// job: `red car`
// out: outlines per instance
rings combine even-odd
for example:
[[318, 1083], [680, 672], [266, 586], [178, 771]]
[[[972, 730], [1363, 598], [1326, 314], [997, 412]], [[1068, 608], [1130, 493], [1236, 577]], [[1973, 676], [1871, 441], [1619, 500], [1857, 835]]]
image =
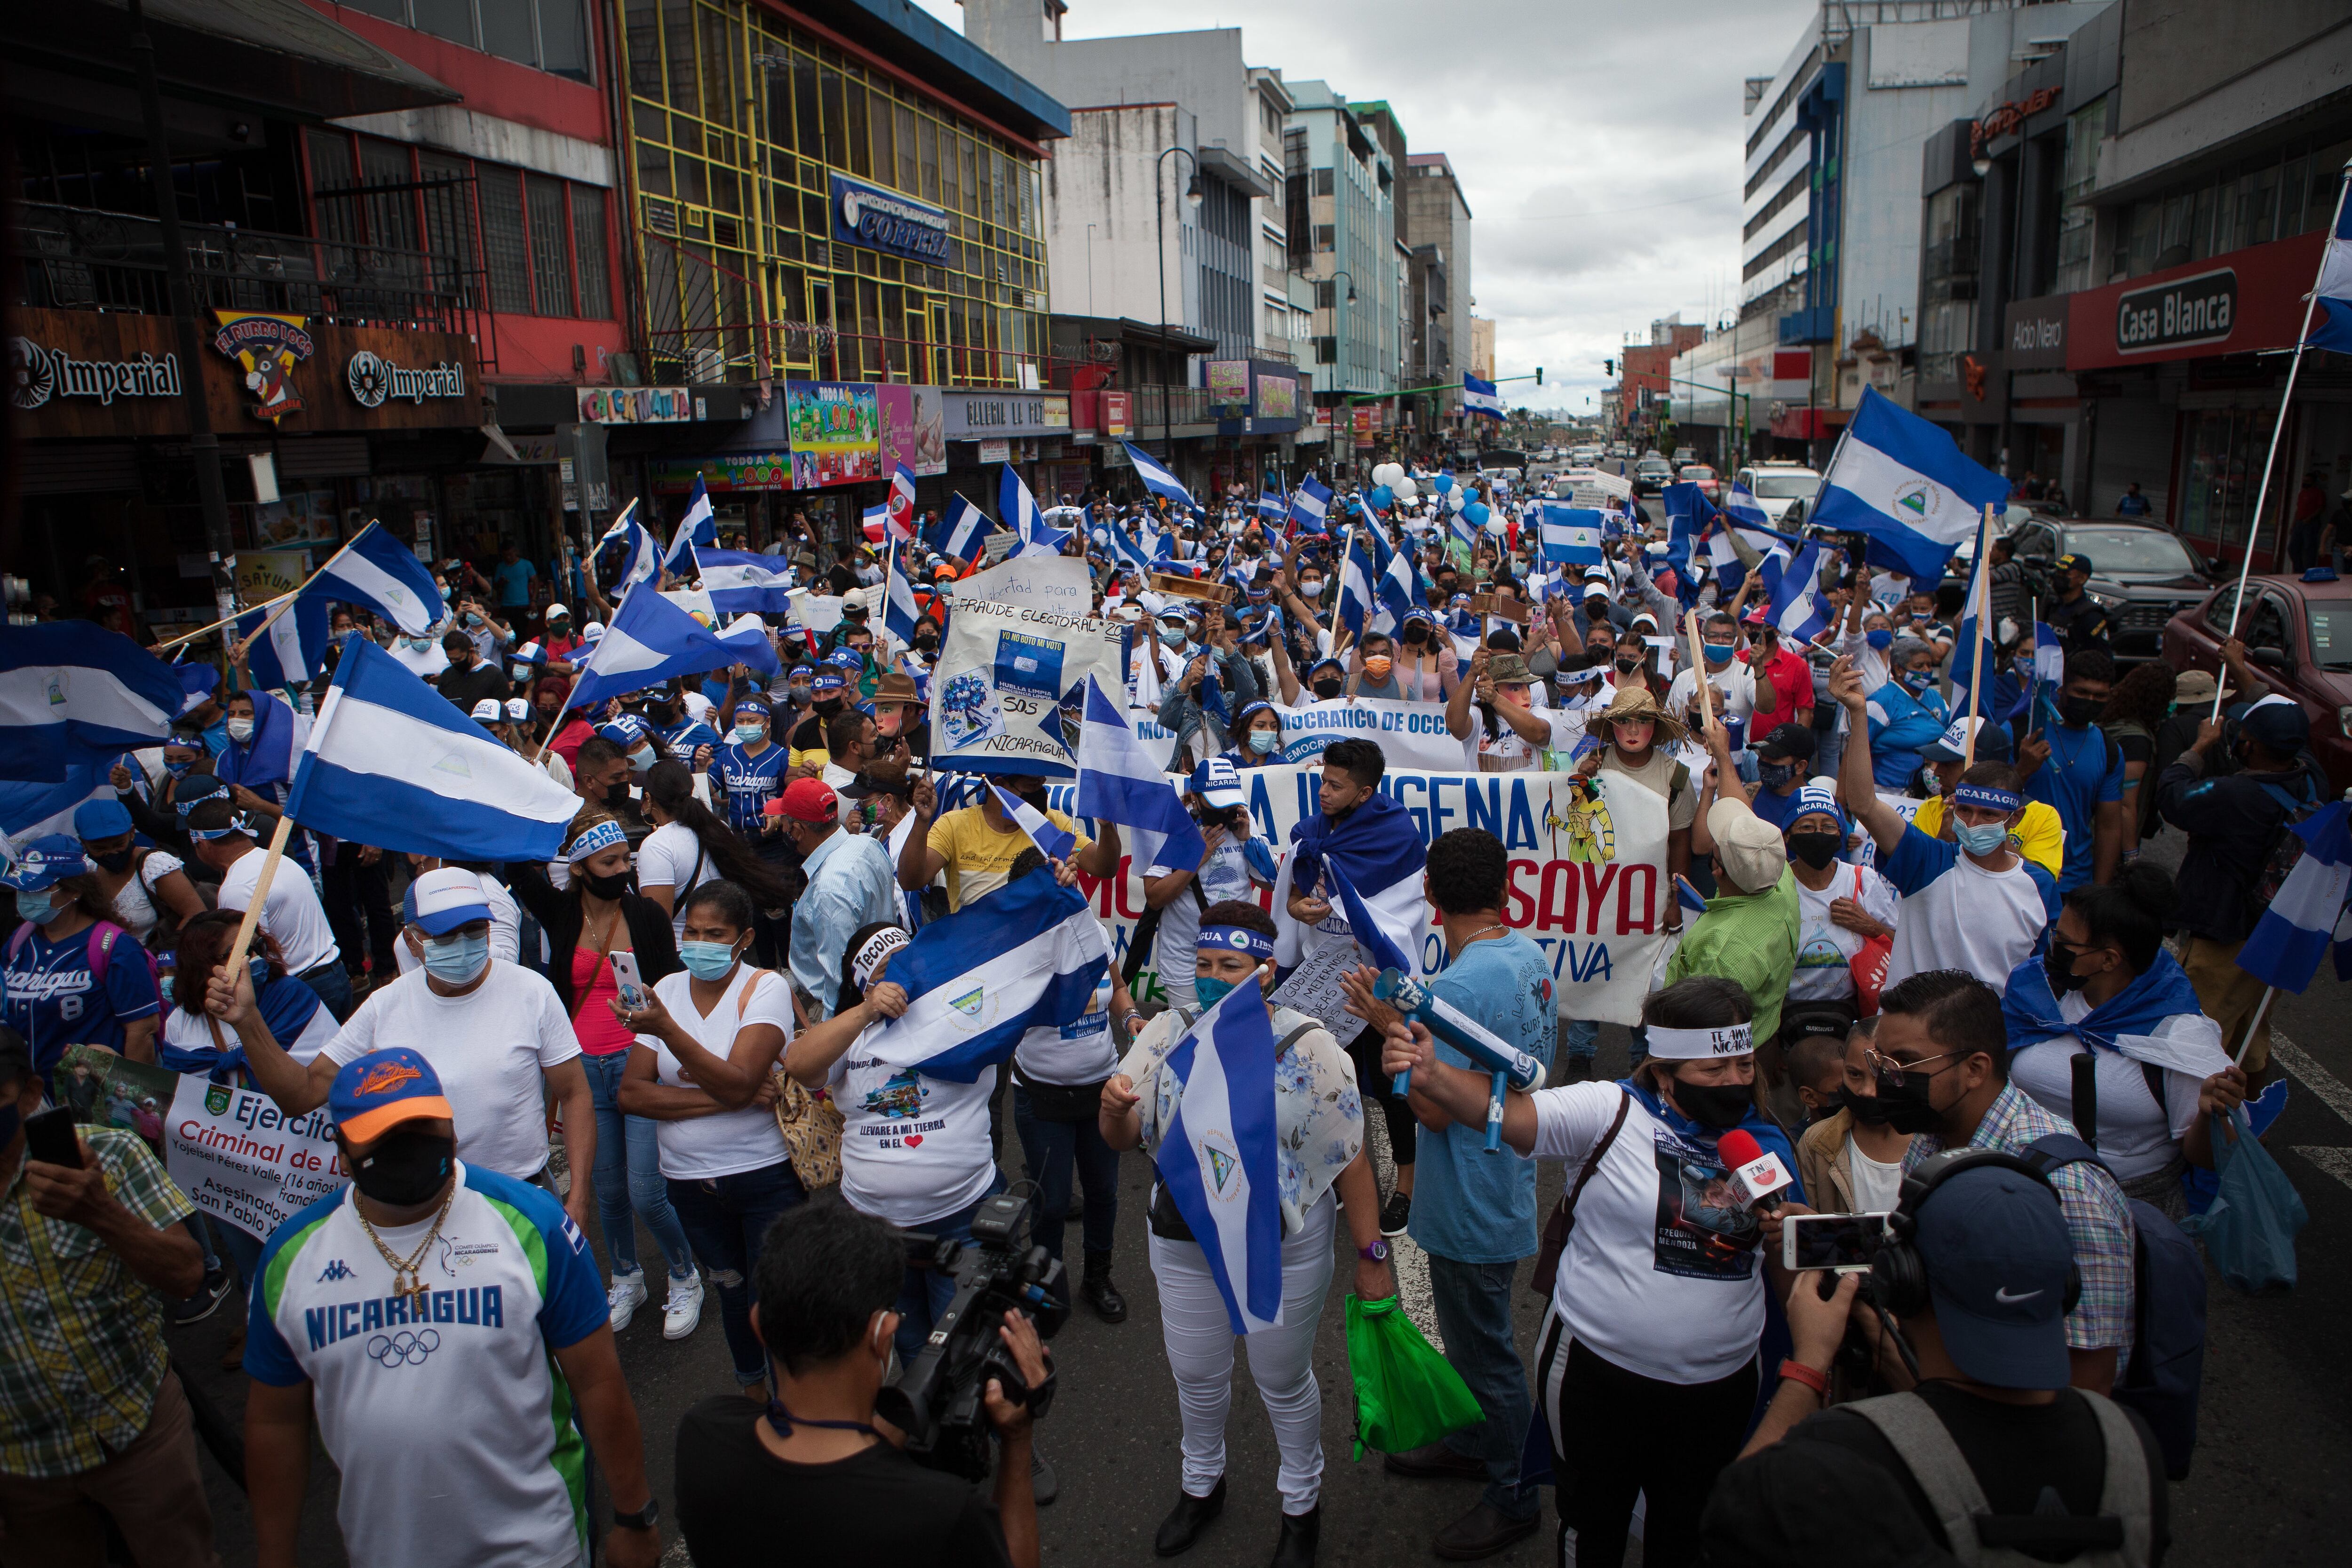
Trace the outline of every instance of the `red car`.
[[[2309, 583], [2292, 576], [2252, 576], [2246, 584], [2247, 602], [2237, 621], [2237, 634], [2258, 674], [2302, 706], [2310, 720], [2312, 750], [2337, 790], [2352, 788], [2352, 579]], [[2175, 615], [2165, 626], [2161, 655], [2176, 670], [2202, 669], [2221, 676], [2221, 644], [2228, 634], [2239, 588], [2233, 580], [2200, 604]]]

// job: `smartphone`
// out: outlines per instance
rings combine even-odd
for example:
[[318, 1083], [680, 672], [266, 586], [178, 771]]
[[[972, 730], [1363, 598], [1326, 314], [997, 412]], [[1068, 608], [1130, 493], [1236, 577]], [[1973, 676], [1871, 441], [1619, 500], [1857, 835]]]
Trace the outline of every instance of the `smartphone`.
[[31, 1117], [24, 1122], [28, 1159], [79, 1170], [83, 1163], [75, 1121], [69, 1108], [57, 1107]]
[[632, 1013], [640, 1010], [646, 1005], [646, 993], [634, 952], [617, 951], [608, 954], [614, 973], [622, 1006]]
[[1886, 1211], [1853, 1214], [1808, 1214], [1789, 1215], [1782, 1223], [1783, 1267], [1794, 1270], [1829, 1269], [1842, 1272], [1864, 1270], [1885, 1237]]

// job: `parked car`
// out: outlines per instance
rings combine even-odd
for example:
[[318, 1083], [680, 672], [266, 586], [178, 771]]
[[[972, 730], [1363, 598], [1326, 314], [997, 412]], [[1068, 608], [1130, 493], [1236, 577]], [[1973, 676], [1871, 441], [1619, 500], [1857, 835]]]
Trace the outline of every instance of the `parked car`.
[[1678, 468], [1684, 465], [1696, 462], [1697, 456], [1695, 448], [1687, 447], [1680, 447], [1675, 448], [1672, 456], [1672, 462]]
[[[2247, 602], [2238, 619], [2236, 634], [2257, 674], [2304, 708], [2310, 721], [2312, 750], [2336, 790], [2352, 789], [2352, 579], [2314, 583], [2290, 576], [2251, 577], [2246, 585]], [[2202, 669], [2222, 676], [2220, 647], [2228, 635], [2240, 588], [2234, 580], [2171, 617], [2162, 631], [2162, 657], [2178, 670]]]
[[1675, 474], [1676, 482], [1696, 483], [1702, 494], [1712, 503], [1720, 502], [1723, 488], [1719, 475], [1710, 466], [1690, 461], [1680, 466]]
[[[1738, 469], [1734, 483], [1748, 490], [1775, 526], [1793, 526], [1811, 509], [1822, 483], [1818, 471], [1792, 463], [1765, 463]], [[1797, 516], [1789, 516], [1793, 509]]]
[[1674, 482], [1675, 476], [1672, 467], [1664, 458], [1654, 456], [1642, 458], [1633, 467], [1632, 477], [1634, 495], [1660, 494], [1666, 486]]
[[2168, 623], [2179, 612], [2189, 609], [2211, 592], [2213, 565], [2170, 531], [2144, 525], [2096, 520], [2054, 520], [2030, 513], [2010, 530], [2018, 557], [2031, 574], [2047, 583], [2053, 579], [2055, 560], [2074, 553], [2088, 558], [2094, 572], [2085, 590], [2106, 609], [2111, 626], [2110, 646], [2120, 663], [2135, 663], [2160, 656]]

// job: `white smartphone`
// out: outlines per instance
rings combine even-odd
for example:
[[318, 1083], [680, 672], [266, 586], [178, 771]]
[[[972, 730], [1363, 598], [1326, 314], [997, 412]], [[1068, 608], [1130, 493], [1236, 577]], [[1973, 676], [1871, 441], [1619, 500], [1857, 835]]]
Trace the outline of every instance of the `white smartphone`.
[[1866, 1270], [1875, 1252], [1885, 1237], [1886, 1211], [1847, 1214], [1807, 1214], [1788, 1215], [1782, 1222], [1782, 1266], [1792, 1270], [1831, 1270], [1845, 1272]]
[[611, 952], [609, 956], [614, 974], [620, 1000], [624, 1008], [634, 1013], [646, 1006], [646, 993], [634, 952], [625, 950]]

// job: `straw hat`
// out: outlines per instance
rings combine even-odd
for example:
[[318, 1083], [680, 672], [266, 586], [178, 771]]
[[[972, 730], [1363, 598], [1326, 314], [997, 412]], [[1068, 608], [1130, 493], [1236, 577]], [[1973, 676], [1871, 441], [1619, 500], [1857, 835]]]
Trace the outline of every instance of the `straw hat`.
[[1588, 718], [1587, 731], [1607, 740], [1613, 740], [1613, 721], [1620, 719], [1652, 721], [1655, 725], [1653, 746], [1680, 744], [1688, 735], [1685, 724], [1663, 710], [1645, 684], [1618, 686], [1607, 709]]

